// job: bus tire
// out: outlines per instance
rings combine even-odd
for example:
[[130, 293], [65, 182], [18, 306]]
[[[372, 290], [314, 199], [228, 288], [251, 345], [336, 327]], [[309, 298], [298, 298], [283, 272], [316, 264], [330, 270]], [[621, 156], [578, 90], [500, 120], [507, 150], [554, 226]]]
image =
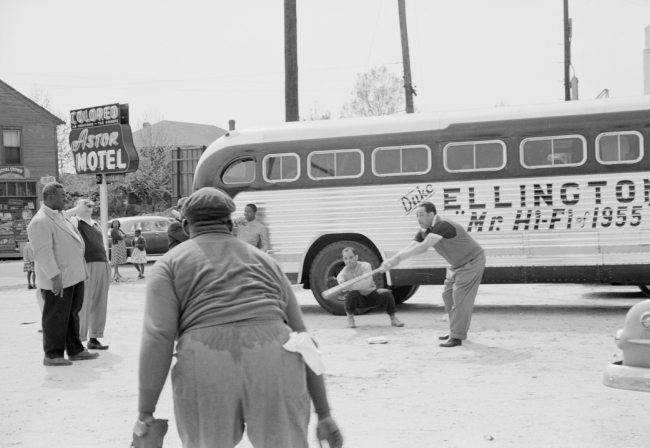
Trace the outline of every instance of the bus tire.
[[[345, 296], [340, 295], [330, 299], [324, 299], [320, 293], [339, 284], [335, 278], [345, 265], [342, 259], [342, 250], [347, 247], [351, 247], [355, 250], [359, 257], [359, 261], [369, 262], [374, 269], [380, 266], [381, 261], [378, 255], [364, 244], [353, 241], [343, 240], [331, 244], [322, 249], [314, 259], [310, 269], [310, 284], [312, 292], [317, 301], [323, 309], [334, 315], [346, 315], [344, 306]], [[378, 274], [373, 277], [377, 288], [383, 288], [385, 283], [383, 275]], [[366, 312], [370, 310], [362, 310], [359, 312]]]
[[650, 287], [646, 285], [639, 285], [639, 287], [644, 296], [650, 298]]
[[396, 304], [400, 304], [405, 302], [415, 294], [419, 288], [419, 285], [402, 285], [398, 286], [394, 286], [390, 288], [393, 294]]

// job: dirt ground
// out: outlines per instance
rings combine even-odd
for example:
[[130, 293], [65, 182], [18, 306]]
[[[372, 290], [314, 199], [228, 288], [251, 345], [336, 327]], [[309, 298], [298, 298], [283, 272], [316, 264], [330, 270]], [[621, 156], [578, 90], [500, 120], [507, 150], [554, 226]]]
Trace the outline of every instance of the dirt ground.
[[[357, 317], [357, 329], [346, 329], [346, 318], [330, 316], [317, 305], [309, 292], [296, 287], [307, 325], [321, 346], [327, 367], [326, 380], [333, 415], [344, 433], [346, 447], [369, 448], [473, 447], [532, 448], [540, 447], [631, 448], [649, 446], [647, 434], [650, 399], [648, 394], [611, 389], [602, 385], [602, 372], [608, 363], [621, 358], [613, 339], [629, 307], [645, 298], [635, 288], [588, 285], [484, 285], [480, 289], [469, 339], [462, 347], [447, 349], [438, 346], [437, 336], [447, 331], [440, 295], [441, 287], [424, 287], [397, 311], [406, 327], [391, 328], [383, 311]], [[70, 368], [43, 367], [39, 314], [34, 291], [25, 289], [20, 262], [1, 262], [0, 267], [0, 379], [0, 447], [57, 448], [129, 446], [137, 408], [137, 363], [145, 288], [144, 281], [133, 280], [110, 288], [108, 324], [103, 342], [111, 345], [97, 360], [77, 362]], [[175, 426], [169, 380], [154, 415], [171, 420], [164, 447], [181, 447]], [[385, 336], [387, 344], [368, 344], [368, 337]], [[316, 447], [314, 423], [312, 415], [310, 446]], [[251, 447], [246, 438], [238, 447]]]

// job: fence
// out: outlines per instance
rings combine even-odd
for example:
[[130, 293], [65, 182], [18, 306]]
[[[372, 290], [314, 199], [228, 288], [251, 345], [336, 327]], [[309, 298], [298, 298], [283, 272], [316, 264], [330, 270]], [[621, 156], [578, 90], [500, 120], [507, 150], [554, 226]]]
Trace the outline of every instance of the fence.
[[205, 150], [205, 146], [199, 147], [179, 147], [172, 149], [171, 155], [172, 179], [172, 205], [176, 205], [179, 198], [189, 196], [193, 191], [193, 179], [195, 170], [199, 159]]

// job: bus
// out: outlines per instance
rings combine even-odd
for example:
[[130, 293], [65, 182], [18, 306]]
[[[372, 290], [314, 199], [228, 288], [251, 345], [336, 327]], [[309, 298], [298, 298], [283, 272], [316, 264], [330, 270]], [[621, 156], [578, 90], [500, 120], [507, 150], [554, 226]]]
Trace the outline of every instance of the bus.
[[[650, 149], [650, 96], [642, 96], [434, 113], [286, 123], [253, 129], [229, 131], [206, 149], [196, 167], [193, 189], [210, 186], [229, 192], [241, 212], [248, 202], [258, 205], [258, 217], [268, 226], [272, 255], [291, 281], [311, 290], [322, 308], [336, 315], [344, 314], [344, 296], [324, 299], [321, 292], [336, 284], [335, 277], [343, 266], [341, 250], [349, 246], [375, 268], [411, 242], [419, 228], [413, 212], [421, 201], [434, 202], [440, 215], [460, 223], [485, 249], [487, 262], [482, 283], [593, 283], [635, 285], [650, 297]], [[432, 249], [375, 278], [378, 287], [391, 288], [398, 304], [408, 300], [420, 285], [443, 284], [447, 263]]]

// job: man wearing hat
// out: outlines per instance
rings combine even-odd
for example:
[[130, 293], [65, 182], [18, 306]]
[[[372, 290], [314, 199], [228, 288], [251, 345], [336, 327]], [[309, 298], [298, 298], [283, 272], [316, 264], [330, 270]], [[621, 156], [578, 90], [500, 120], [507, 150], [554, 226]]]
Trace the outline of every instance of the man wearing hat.
[[178, 200], [177, 205], [178, 211], [173, 209], [172, 213], [174, 214], [175, 218], [174, 222], [172, 222], [168, 228], [167, 232], [168, 240], [168, 249], [170, 250], [190, 238], [184, 232], [181, 224], [182, 218], [180, 211], [184, 203], [187, 199], [187, 197], [183, 197]]
[[318, 416], [317, 435], [334, 447], [342, 447], [342, 439], [336, 424], [330, 415], [323, 378], [307, 367], [301, 355], [284, 349], [291, 332], [306, 332], [301, 312], [289, 283], [277, 263], [268, 255], [232, 235], [231, 215], [236, 206], [227, 194], [215, 188], [205, 187], [193, 193], [183, 205], [183, 228], [190, 236], [189, 240], [163, 256], [152, 268], [146, 292], [145, 316], [140, 356], [139, 383], [139, 425], [154, 425], [153, 413], [170, 368], [175, 341], [177, 362], [171, 372], [176, 423], [184, 447], [205, 446], [235, 447], [241, 439], [245, 428], [253, 447], [308, 447], [307, 432], [311, 398]]

